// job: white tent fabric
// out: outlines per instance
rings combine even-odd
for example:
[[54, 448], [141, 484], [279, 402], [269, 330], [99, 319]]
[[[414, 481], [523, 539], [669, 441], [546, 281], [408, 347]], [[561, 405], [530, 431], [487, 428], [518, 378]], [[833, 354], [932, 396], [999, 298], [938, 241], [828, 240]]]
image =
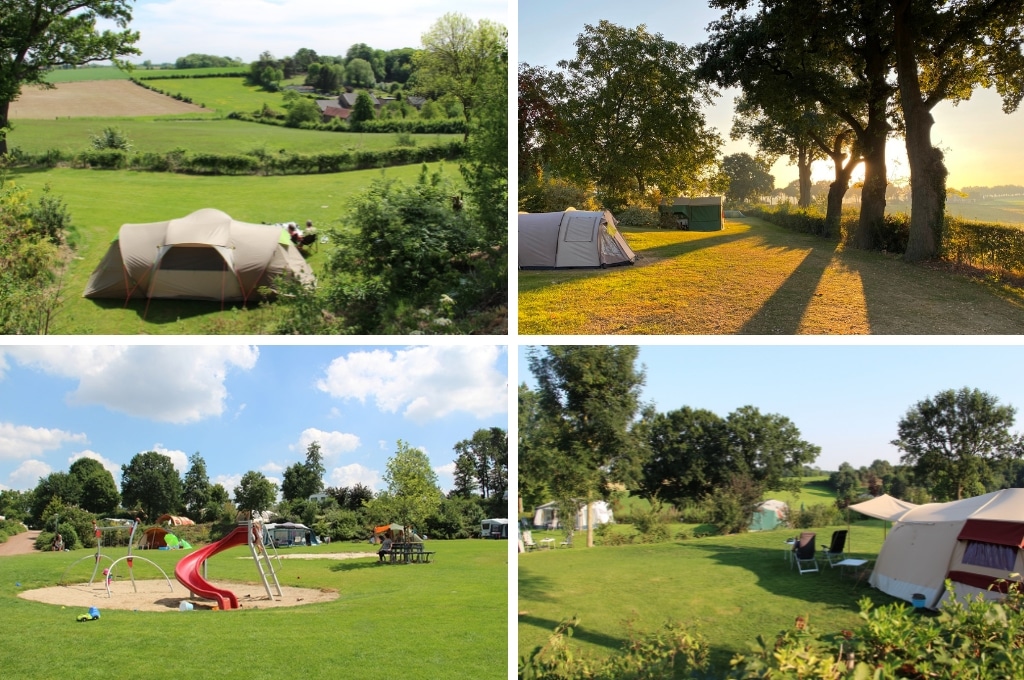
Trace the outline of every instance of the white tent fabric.
[[[1020, 544], [1024, 542], [1024, 489], [1005, 489], [980, 496], [946, 503], [933, 503], [914, 507], [899, 515], [879, 554], [870, 582], [875, 587], [895, 597], [910, 601], [915, 593], [924, 595], [927, 607], [936, 607], [944, 595], [946, 577], [953, 579], [957, 596], [972, 592], [988, 592], [969, 584], [999, 578], [1010, 579], [1013, 573], [1024, 573]], [[978, 542], [1016, 551], [1013, 568], [993, 569], [964, 561], [964, 554], [970, 542]]]
[[[559, 515], [557, 502], [551, 502], [536, 507], [533, 522], [534, 526], [544, 526], [552, 529], [565, 528], [563, 520]], [[596, 501], [591, 504], [593, 518], [595, 525], [606, 524], [614, 522], [613, 510], [605, 501]], [[583, 505], [576, 514], [572, 529], [577, 530], [586, 529], [588, 524], [587, 511], [587, 506]]]
[[912, 503], [895, 498], [887, 494], [883, 494], [864, 502], [850, 505], [850, 509], [870, 517], [891, 521], [896, 521], [908, 511], [919, 506]]

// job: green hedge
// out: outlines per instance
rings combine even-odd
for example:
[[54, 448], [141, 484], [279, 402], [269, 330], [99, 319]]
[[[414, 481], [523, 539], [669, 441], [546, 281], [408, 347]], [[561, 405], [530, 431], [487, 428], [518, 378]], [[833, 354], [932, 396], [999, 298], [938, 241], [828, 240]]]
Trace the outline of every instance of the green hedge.
[[[770, 208], [765, 206], [744, 206], [743, 210], [746, 215], [756, 217], [793, 231], [818, 235], [823, 235], [825, 214], [817, 208], [794, 208], [785, 203], [779, 206]], [[905, 252], [909, 236], [909, 214], [905, 213], [886, 214], [881, 229], [876, 235], [877, 250], [900, 254]], [[843, 241], [855, 230], [859, 217], [859, 211], [855, 209], [843, 210], [840, 222], [840, 229]]]
[[328, 153], [242, 154], [221, 154], [189, 151], [178, 149], [163, 153], [150, 152], [128, 153], [122, 150], [87, 150], [72, 155], [53, 150], [37, 154], [27, 154], [14, 149], [12, 156], [15, 165], [23, 167], [54, 167], [64, 164], [83, 169], [127, 169], [155, 172], [172, 172], [207, 175], [285, 175], [322, 174], [460, 159], [465, 154], [465, 144], [461, 141], [456, 140], [445, 143], [421, 147], [398, 147], [376, 150], [346, 150]]
[[1024, 231], [1017, 226], [992, 223], [973, 222], [947, 215], [944, 223], [943, 259], [959, 264], [1017, 274], [1024, 274]]
[[[363, 122], [357, 125], [345, 123], [338, 119], [334, 119], [329, 122], [320, 122], [316, 123], [304, 122], [298, 126], [302, 129], [325, 131], [356, 131], [370, 133], [446, 134], [466, 134], [466, 122], [456, 119], [428, 120], [384, 119]], [[287, 126], [284, 116], [267, 116], [259, 112], [255, 113], [234, 112], [227, 114], [229, 119], [276, 126]]]

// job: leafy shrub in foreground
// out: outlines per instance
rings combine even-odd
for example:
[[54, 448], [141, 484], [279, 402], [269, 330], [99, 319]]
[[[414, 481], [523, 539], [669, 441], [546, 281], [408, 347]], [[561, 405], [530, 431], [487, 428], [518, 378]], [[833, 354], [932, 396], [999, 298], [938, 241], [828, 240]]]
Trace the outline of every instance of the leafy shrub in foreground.
[[622, 654], [602, 659], [589, 658], [578, 654], [569, 648], [566, 638], [571, 637], [579, 623], [578, 617], [560, 622], [546, 644], [538, 647], [519, 661], [518, 677], [522, 680], [666, 680], [703, 677], [708, 664], [709, 645], [706, 640], [689, 632], [680, 624], [669, 621], [653, 632], [643, 633], [629, 628], [629, 639]]

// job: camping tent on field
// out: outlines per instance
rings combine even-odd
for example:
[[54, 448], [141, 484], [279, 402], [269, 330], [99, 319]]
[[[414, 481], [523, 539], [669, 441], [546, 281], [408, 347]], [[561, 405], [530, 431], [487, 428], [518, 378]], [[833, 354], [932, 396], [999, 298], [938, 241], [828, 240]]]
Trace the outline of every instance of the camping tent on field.
[[1020, 581], [1024, 566], [1024, 489], [1013, 488], [948, 503], [932, 503], [911, 508], [899, 516], [896, 524], [884, 543], [870, 580], [871, 585], [893, 596], [910, 601], [915, 593], [924, 595], [926, 606], [935, 608], [945, 596], [944, 580], [952, 580], [956, 598], [978, 594], [988, 597], [1001, 597], [999, 580]]
[[636, 256], [617, 229], [615, 218], [608, 211], [576, 211], [571, 209], [563, 212], [524, 214], [518, 215], [519, 269], [579, 268], [601, 268], [635, 263]]
[[[558, 502], [551, 502], [536, 507], [533, 522], [534, 527], [544, 527], [550, 529], [566, 528], [559, 515]], [[606, 524], [614, 522], [612, 508], [604, 501], [595, 501], [591, 505], [595, 525]], [[567, 527], [576, 530], [582, 530], [587, 528], [588, 521], [587, 514], [587, 507], [584, 503], [577, 512], [572, 527]]]
[[122, 225], [116, 238], [90, 278], [84, 293], [86, 298], [111, 298], [128, 300], [132, 298], [164, 298], [231, 301], [246, 301], [262, 286], [272, 287], [277, 276], [290, 275], [310, 286], [315, 280], [312, 271], [282, 225], [259, 225], [236, 221], [224, 212], [208, 208], [196, 211], [185, 217], [156, 223]]
[[718, 196], [714, 197], [678, 197], [659, 206], [659, 212], [670, 215], [672, 223], [678, 224], [680, 228], [695, 231], [718, 231], [724, 229], [723, 197]]
[[788, 506], [785, 502], [777, 500], [766, 500], [759, 504], [755, 509], [748, 529], [753, 532], [758, 531], [772, 530], [781, 525], [785, 526], [787, 521], [788, 513]]

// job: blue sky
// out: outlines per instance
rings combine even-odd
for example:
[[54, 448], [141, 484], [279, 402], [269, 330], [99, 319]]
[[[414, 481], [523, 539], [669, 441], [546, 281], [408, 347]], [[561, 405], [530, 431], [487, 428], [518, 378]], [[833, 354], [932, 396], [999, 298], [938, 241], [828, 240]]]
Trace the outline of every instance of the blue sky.
[[[627, 28], [645, 24], [650, 32], [663, 34], [666, 39], [691, 46], [706, 39], [706, 27], [722, 13], [697, 0], [647, 0], [633, 3], [598, 0], [591, 2], [549, 2], [541, 0], [520, 0], [518, 4], [518, 61], [554, 69], [558, 60], [571, 58], [575, 53], [574, 43], [586, 24], [595, 25], [603, 18]], [[936, 121], [931, 141], [944, 150], [950, 174], [947, 185], [959, 188], [970, 185], [1024, 184], [1024, 166], [1019, 162], [1024, 153], [1024, 111], [1005, 116], [1000, 110], [1001, 101], [993, 91], [980, 91], [969, 101], [955, 106], [940, 103], [933, 112]], [[707, 123], [717, 129], [726, 142], [723, 155], [742, 152], [755, 153], [747, 142], [729, 140], [735, 91], [727, 91], [706, 114]], [[888, 164], [890, 180], [908, 178], [909, 170], [902, 140], [893, 140], [887, 148], [887, 154], [893, 161]], [[796, 168], [783, 159], [772, 168], [778, 188], [797, 178]], [[831, 179], [831, 164], [815, 163], [813, 179]]]
[[[661, 413], [685, 406], [708, 409], [723, 417], [740, 406], [753, 405], [765, 413], [778, 413], [791, 419], [801, 431], [803, 438], [823, 449], [816, 464], [825, 469], [836, 469], [843, 461], [860, 468], [879, 458], [898, 464], [900, 452], [888, 442], [896, 438], [898, 421], [917, 403], [947, 389], [978, 388], [1019, 409], [1014, 431], [1024, 432], [1024, 347], [1017, 345], [946, 346], [936, 345], [786, 345], [654, 346], [641, 344], [639, 361], [647, 367], [643, 401], [653, 402]], [[524, 345], [519, 348], [520, 381], [533, 386]]]
[[477, 429], [496, 426], [508, 429], [508, 354], [505, 346], [485, 345], [350, 347], [325, 346], [135, 345], [0, 345], [0, 488], [31, 489], [47, 473], [66, 470], [80, 456], [97, 458], [120, 480], [120, 467], [138, 453], [153, 450], [167, 454], [183, 474], [188, 456], [197, 451], [205, 458], [211, 482], [223, 484], [230, 494], [244, 473], [256, 469], [278, 483], [286, 466], [304, 460], [308, 443], [319, 440], [325, 460], [327, 486], [350, 486], [358, 481], [380, 491], [386, 464], [400, 439], [427, 452], [443, 489], [450, 489], [454, 444], [473, 435]]
[[391, 0], [385, 2], [336, 2], [322, 0], [136, 0], [131, 28], [142, 34], [138, 46], [144, 53], [132, 61], [171, 62], [192, 52], [242, 58], [246, 62], [254, 61], [266, 49], [278, 57], [294, 54], [299, 48], [307, 47], [326, 55], [343, 55], [352, 44], [363, 43], [383, 50], [420, 46], [420, 36], [439, 18], [449, 12], [458, 12], [476, 20], [487, 18], [508, 25], [508, 2], [504, 0]]

